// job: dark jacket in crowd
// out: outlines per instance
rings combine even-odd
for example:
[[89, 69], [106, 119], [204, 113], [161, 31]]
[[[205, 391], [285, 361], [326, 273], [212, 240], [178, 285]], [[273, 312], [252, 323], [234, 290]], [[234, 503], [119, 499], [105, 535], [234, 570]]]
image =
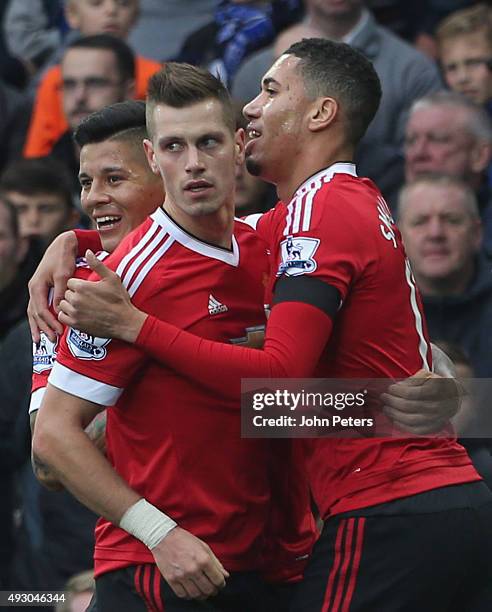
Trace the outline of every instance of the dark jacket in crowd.
[[[423, 298], [425, 312], [431, 341], [445, 341], [461, 346], [473, 367], [475, 378], [492, 378], [492, 262], [486, 255], [482, 255], [477, 261], [476, 273], [472, 282], [464, 295], [443, 297], [428, 296]], [[475, 416], [468, 437], [459, 440], [467, 450], [476, 468], [490, 488], [492, 488], [492, 407], [490, 403], [492, 385], [484, 381], [475, 386], [474, 401]]]
[[28, 418], [29, 394], [32, 367], [30, 331], [26, 321], [22, 320], [19, 324], [13, 327], [0, 342], [0, 359], [3, 365], [0, 371], [0, 487], [2, 498], [0, 506], [0, 522], [2, 526], [0, 530], [0, 583], [3, 589], [14, 584], [10, 582], [14, 577], [11, 571], [15, 548], [13, 513], [16, 506], [15, 486], [15, 473], [30, 456], [30, 440]]
[[[28, 410], [29, 406], [32, 370], [32, 342], [27, 320], [23, 320], [10, 331], [0, 343], [0, 357], [5, 366], [0, 370], [0, 487], [3, 502], [0, 506], [0, 519], [3, 527], [0, 531], [0, 585], [10, 585], [14, 588], [34, 590], [61, 590], [72, 575], [91, 568], [93, 564], [94, 529], [97, 516], [81, 504], [67, 491], [55, 492], [42, 489], [36, 499], [37, 508], [25, 508], [26, 503], [33, 503], [33, 496], [22, 487], [30, 486], [29, 480], [19, 480], [17, 470], [30, 461], [30, 434]], [[27, 513], [35, 513], [39, 518], [41, 525], [41, 545], [36, 551], [33, 547], [25, 521]], [[23, 522], [16, 530], [12, 520], [14, 508], [20, 508]], [[11, 564], [15, 553], [15, 562]]]
[[28, 301], [28, 283], [36, 268], [42, 256], [42, 246], [39, 241], [32, 239], [26, 256], [21, 264], [18, 272], [11, 283], [0, 292], [0, 340], [4, 337], [10, 329], [21, 320], [25, 318]]
[[492, 378], [492, 261], [485, 257], [480, 257], [477, 261], [476, 273], [470, 286], [463, 295], [442, 297], [430, 296], [424, 296], [423, 301], [430, 337], [434, 341], [444, 340], [459, 345], [465, 352], [470, 360], [476, 377]]

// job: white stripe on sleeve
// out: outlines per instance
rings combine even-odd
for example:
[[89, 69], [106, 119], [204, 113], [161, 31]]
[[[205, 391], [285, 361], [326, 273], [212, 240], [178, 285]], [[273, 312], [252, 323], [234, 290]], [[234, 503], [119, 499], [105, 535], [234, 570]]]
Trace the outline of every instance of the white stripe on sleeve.
[[48, 379], [49, 383], [57, 388], [70, 394], [100, 405], [108, 406], [112, 406], [116, 403], [123, 391], [123, 389], [101, 382], [76, 372], [56, 362]]
[[40, 408], [44, 395], [46, 391], [46, 387], [42, 387], [37, 389], [31, 395], [30, 403], [29, 408], [29, 414], [30, 414], [36, 411]]

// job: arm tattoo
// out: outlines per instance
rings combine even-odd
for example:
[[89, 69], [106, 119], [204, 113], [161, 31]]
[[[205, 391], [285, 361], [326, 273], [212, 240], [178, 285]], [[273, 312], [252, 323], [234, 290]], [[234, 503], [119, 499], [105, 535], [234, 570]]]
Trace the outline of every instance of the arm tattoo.
[[105, 445], [106, 417], [106, 409], [96, 416], [86, 428], [85, 431], [88, 436], [95, 445], [100, 449], [104, 449]]

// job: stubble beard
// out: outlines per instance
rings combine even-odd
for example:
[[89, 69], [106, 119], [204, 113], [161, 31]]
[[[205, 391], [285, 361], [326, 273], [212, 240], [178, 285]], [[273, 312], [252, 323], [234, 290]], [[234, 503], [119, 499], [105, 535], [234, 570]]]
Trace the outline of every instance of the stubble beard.
[[260, 164], [250, 157], [246, 159], [246, 167], [248, 172], [253, 176], [257, 177], [261, 175], [261, 168]]

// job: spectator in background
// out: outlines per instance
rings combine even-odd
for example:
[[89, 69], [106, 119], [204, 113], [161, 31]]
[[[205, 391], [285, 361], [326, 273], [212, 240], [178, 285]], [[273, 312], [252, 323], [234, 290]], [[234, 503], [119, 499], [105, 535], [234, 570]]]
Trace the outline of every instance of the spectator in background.
[[435, 343], [444, 351], [452, 361], [456, 372], [456, 377], [460, 382], [466, 392], [462, 400], [459, 412], [452, 421], [460, 443], [465, 447], [475, 466], [490, 489], [492, 489], [492, 441], [490, 436], [492, 420], [489, 407], [490, 397], [490, 382], [476, 380], [476, 375], [469, 358], [459, 345], [444, 341], [440, 341]]
[[436, 25], [445, 18], [448, 14], [476, 3], [476, 0], [414, 0], [410, 2], [406, 0], [367, 0], [369, 7], [373, 12], [377, 20], [400, 36], [411, 42], [420, 50], [435, 60], [438, 55], [437, 46], [434, 36]]
[[23, 90], [26, 86], [30, 78], [34, 68], [31, 64], [16, 56], [16, 54], [11, 52], [8, 46], [6, 38], [5, 18], [8, 7], [8, 0], [0, 0], [0, 79], [10, 86], [19, 91]]
[[2, 145], [0, 148], [0, 173], [10, 160], [21, 156], [22, 149], [27, 131], [29, 114], [31, 106], [27, 96], [8, 84], [0, 77], [0, 141]]
[[[48, 155], [56, 142], [68, 128], [70, 122], [64, 113], [62, 105], [62, 71], [60, 65], [56, 65], [47, 71], [38, 88], [24, 150], [24, 157], [38, 157]], [[84, 36], [91, 36], [99, 34], [107, 34], [124, 41], [138, 17], [139, 0], [127, 0], [123, 2], [117, 0], [103, 0], [97, 3], [90, 0], [65, 0], [65, 15], [69, 26]], [[136, 55], [135, 60], [135, 90], [131, 93], [137, 98], [145, 98], [148, 78], [162, 67], [159, 62]]]
[[28, 241], [20, 236], [16, 211], [13, 206], [0, 197], [0, 339], [19, 321], [25, 316], [28, 300], [27, 282], [34, 271], [34, 266], [27, 270], [23, 264], [28, 248]]
[[245, 163], [236, 168], [235, 215], [241, 217], [252, 214], [265, 212], [274, 206], [277, 200], [275, 188], [261, 179], [250, 174], [246, 168]]
[[42, 69], [62, 44], [63, 13], [62, 0], [10, 0], [6, 8], [3, 24], [3, 28], [6, 45], [10, 53], [21, 60], [24, 65], [26, 72], [32, 76], [37, 72]]
[[85, 612], [89, 604], [95, 589], [95, 584], [92, 569], [75, 575], [67, 583], [64, 590], [66, 595], [66, 601], [58, 604], [56, 607], [56, 612]]
[[448, 174], [463, 179], [472, 189], [476, 195], [483, 227], [483, 249], [488, 255], [492, 255], [492, 197], [487, 178], [487, 171], [492, 155], [492, 127], [486, 112], [456, 92], [441, 91], [416, 101], [411, 108], [406, 130], [405, 159], [405, 173], [407, 182], [412, 182], [421, 174], [436, 173]]
[[[423, 300], [424, 310], [431, 341], [445, 343], [442, 347], [447, 353], [450, 345], [461, 347], [468, 357], [473, 373], [469, 377], [492, 378], [492, 274], [490, 262], [480, 253], [482, 233], [477, 201], [472, 189], [460, 179], [444, 175], [428, 175], [417, 178], [402, 189], [399, 204], [399, 223], [408, 257]], [[490, 487], [492, 486], [491, 427], [489, 400], [490, 388], [481, 385], [473, 396], [474, 406], [466, 405], [455, 421], [463, 445], [467, 450], [475, 466]], [[454, 362], [460, 354], [453, 350], [450, 355]]]
[[423, 298], [424, 308], [431, 340], [443, 340], [457, 344], [465, 350], [478, 377], [492, 377], [492, 275], [490, 262], [480, 253], [482, 235], [480, 218], [476, 198], [471, 187], [458, 178], [442, 175], [429, 175], [416, 178], [402, 189], [399, 202], [399, 223], [408, 257], [418, 286]]
[[462, 94], [477, 104], [485, 107], [489, 114], [492, 112], [491, 104], [492, 94], [492, 9], [484, 4], [453, 13], [442, 22], [437, 30], [436, 34], [442, 71], [447, 84], [452, 90]]
[[271, 2], [254, 0], [219, 0], [217, 4], [213, 20], [191, 34], [185, 41], [176, 61], [189, 63], [207, 68], [213, 74], [218, 75], [226, 85], [230, 85], [240, 65], [247, 56], [271, 43], [278, 32], [298, 19], [301, 13], [299, 0], [275, 0]]
[[[10, 586], [11, 574], [14, 552], [14, 526], [13, 521], [14, 499], [14, 473], [28, 454], [27, 437], [21, 434], [17, 436], [18, 428], [19, 405], [12, 400], [19, 388], [18, 371], [14, 372], [15, 380], [6, 374], [16, 362], [15, 356], [4, 348], [4, 340], [20, 321], [25, 318], [28, 299], [27, 282], [35, 268], [27, 269], [23, 264], [27, 251], [28, 241], [20, 237], [16, 212], [13, 206], [0, 197], [0, 355], [3, 365], [0, 375], [0, 394], [2, 399], [0, 403], [0, 486], [2, 494], [2, 503], [0, 507], [0, 519], [2, 526], [0, 533], [0, 585], [3, 590]], [[24, 405], [22, 416], [26, 413]]]
[[140, 17], [137, 24], [130, 33], [129, 40], [132, 46], [137, 52], [160, 61], [176, 57], [186, 37], [194, 31], [209, 22], [218, 0], [140, 0]]
[[427, 0], [415, 0], [411, 2], [407, 0], [367, 0], [367, 5], [379, 23], [392, 31], [397, 35], [411, 43], [414, 44], [420, 33], [427, 14], [429, 9]]
[[389, 201], [396, 199], [396, 194], [403, 181], [403, 154], [404, 132], [410, 106], [418, 98], [441, 87], [438, 69], [433, 62], [384, 27], [378, 25], [362, 0], [306, 0], [306, 17], [303, 22], [284, 31], [278, 38], [275, 45], [251, 56], [240, 68], [233, 84], [233, 94], [237, 99], [250, 100], [257, 95], [257, 84], [275, 59], [292, 43], [303, 38], [322, 37], [347, 43], [360, 51], [372, 61], [382, 84], [383, 95], [380, 108], [359, 147], [357, 157], [358, 172], [362, 176], [368, 176], [374, 180]]
[[46, 158], [39, 159], [21, 159], [11, 163], [0, 177], [0, 193], [16, 208], [19, 222], [19, 229], [21, 237], [40, 239], [45, 247], [61, 232], [75, 227], [80, 219], [80, 212], [75, 208], [71, 193], [70, 179], [64, 166], [54, 160]]
[[[36, 573], [33, 551], [40, 540], [39, 522], [29, 520], [39, 515], [36, 495], [31, 495], [22, 512], [22, 528], [18, 524], [18, 520], [14, 522], [14, 512], [19, 506], [19, 476], [23, 465], [27, 467], [30, 454], [29, 422], [26, 413], [29, 403], [25, 390], [29, 388], [30, 374], [28, 365], [29, 349], [32, 344], [27, 323], [22, 319], [0, 338], [0, 359], [3, 365], [0, 371], [0, 394], [2, 399], [0, 403], [0, 487], [2, 498], [0, 509], [0, 519], [2, 526], [0, 530], [0, 589], [21, 587], [17, 580], [19, 573], [19, 556], [26, 557], [21, 551], [29, 551], [28, 573], [31, 580], [25, 588], [33, 588], [32, 574]], [[3, 207], [0, 203], [0, 218], [3, 222]], [[0, 276], [4, 262], [0, 255]]]
[[62, 78], [63, 109], [69, 127], [52, 147], [51, 156], [66, 164], [71, 173], [74, 194], [80, 193], [80, 185], [78, 180], [79, 160], [79, 153], [72, 139], [72, 133], [81, 121], [90, 114], [101, 109], [105, 106], [133, 98], [135, 66], [133, 53], [127, 44], [122, 40], [106, 34], [100, 34], [80, 38], [72, 42], [66, 50], [61, 64]]
[[[0, 196], [0, 358], [3, 364], [0, 373], [0, 395], [2, 399], [0, 403], [0, 487], [2, 498], [0, 506], [0, 519], [2, 526], [0, 530], [0, 588], [3, 590], [11, 587], [12, 569], [15, 547], [13, 518], [15, 503], [14, 475], [24, 458], [29, 455], [27, 437], [19, 433], [18, 422], [20, 407], [13, 399], [19, 389], [18, 371], [14, 371], [15, 381], [10, 374], [10, 369], [16, 362], [15, 356], [4, 348], [4, 339], [9, 336], [9, 332], [16, 328], [16, 324], [24, 318], [28, 300], [27, 285], [28, 277], [22, 269], [21, 263], [27, 250], [27, 241], [19, 236], [16, 210]], [[23, 417], [27, 407], [23, 406]], [[25, 384], [29, 384], [28, 377]]]

